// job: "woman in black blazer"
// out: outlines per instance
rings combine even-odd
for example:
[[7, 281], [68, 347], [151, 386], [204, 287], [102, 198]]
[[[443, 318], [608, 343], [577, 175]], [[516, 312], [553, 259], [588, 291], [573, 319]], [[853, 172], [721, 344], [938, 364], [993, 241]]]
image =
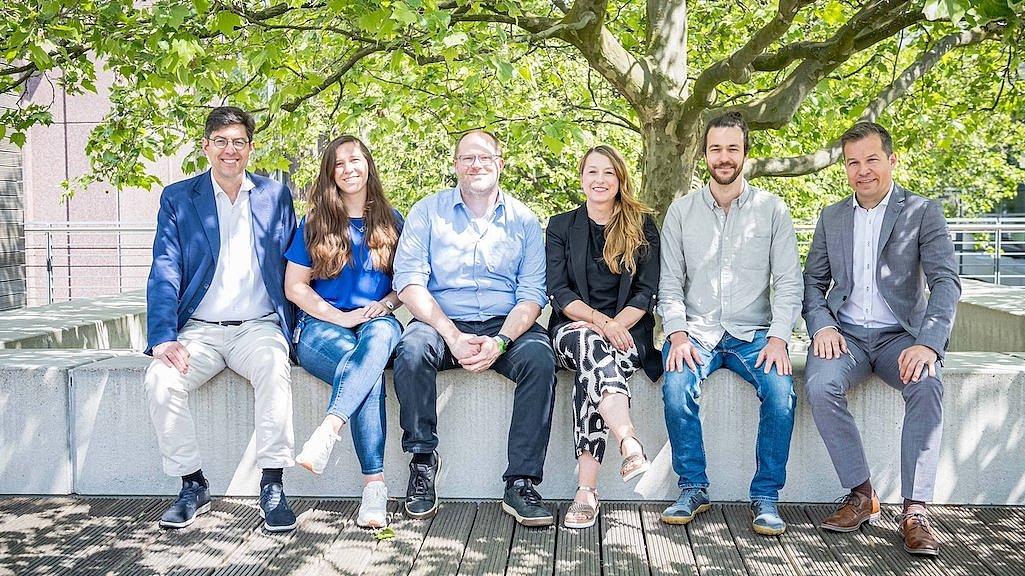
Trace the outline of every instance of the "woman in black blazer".
[[623, 459], [619, 473], [626, 482], [644, 473], [649, 465], [630, 418], [628, 378], [642, 366], [653, 382], [661, 376], [663, 369], [660, 354], [653, 346], [654, 309], [659, 278], [659, 235], [650, 209], [635, 198], [626, 165], [620, 153], [609, 145], [598, 145], [587, 152], [578, 166], [586, 202], [575, 210], [551, 217], [546, 231], [547, 289], [553, 309], [549, 329], [559, 366], [574, 370], [575, 449], [578, 460], [578, 486], [574, 501], [565, 514], [564, 525], [569, 528], [587, 528], [595, 523], [598, 507], [596, 480], [610, 430], [615, 438]]

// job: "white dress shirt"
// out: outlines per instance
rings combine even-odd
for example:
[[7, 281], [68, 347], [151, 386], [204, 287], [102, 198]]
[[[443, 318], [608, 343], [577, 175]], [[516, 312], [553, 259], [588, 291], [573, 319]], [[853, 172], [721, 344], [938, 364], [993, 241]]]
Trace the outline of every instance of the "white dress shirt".
[[876, 275], [882, 224], [888, 203], [893, 193], [894, 186], [891, 182], [890, 190], [876, 206], [870, 209], [865, 209], [858, 203], [856, 195], [852, 196], [852, 207], [854, 211], [853, 248], [853, 273], [854, 287], [849, 298], [838, 310], [839, 319], [844, 322], [870, 328], [881, 328], [900, 324], [879, 292]]
[[208, 321], [241, 321], [257, 319], [275, 311], [263, 281], [252, 234], [252, 219], [250, 207], [250, 191], [256, 186], [247, 175], [233, 204], [211, 173], [219, 226], [220, 246], [212, 282], [192, 317]]

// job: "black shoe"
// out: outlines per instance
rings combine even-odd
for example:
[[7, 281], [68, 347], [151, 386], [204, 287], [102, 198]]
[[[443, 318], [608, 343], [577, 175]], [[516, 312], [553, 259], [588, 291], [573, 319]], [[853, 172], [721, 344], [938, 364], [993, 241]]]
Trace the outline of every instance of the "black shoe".
[[191, 481], [184, 481], [178, 499], [163, 513], [158, 525], [163, 528], [183, 528], [193, 523], [196, 515], [210, 511], [210, 498], [208, 488], [197, 482]]
[[281, 483], [270, 483], [262, 488], [259, 502], [261, 517], [265, 519], [264, 528], [272, 532], [281, 532], [293, 530], [297, 525], [296, 516], [289, 506]]
[[405, 514], [409, 517], [415, 519], [431, 518], [437, 513], [438, 503], [436, 492], [436, 479], [441, 467], [441, 459], [436, 450], [433, 454], [433, 464], [420, 464], [410, 461], [410, 473], [404, 507]]
[[505, 512], [515, 517], [517, 522], [522, 525], [531, 527], [548, 526], [554, 524], [554, 517], [545, 506], [541, 496], [535, 489], [532, 480], [527, 478], [521, 478], [514, 481], [513, 485], [505, 489], [502, 507]]

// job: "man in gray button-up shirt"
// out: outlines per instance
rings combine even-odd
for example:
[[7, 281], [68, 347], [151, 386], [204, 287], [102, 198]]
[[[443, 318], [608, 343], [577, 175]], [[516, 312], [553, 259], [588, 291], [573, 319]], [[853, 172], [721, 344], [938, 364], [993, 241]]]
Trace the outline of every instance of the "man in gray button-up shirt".
[[669, 208], [662, 230], [661, 273], [658, 305], [667, 339], [662, 351], [666, 370], [663, 388], [666, 421], [682, 495], [660, 517], [665, 523], [684, 524], [709, 507], [707, 473], [698, 403], [702, 382], [719, 367], [731, 369], [753, 385], [761, 402], [756, 451], [757, 467], [750, 488], [752, 527], [757, 534], [781, 535], [786, 527], [774, 505], [784, 484], [794, 417], [795, 397], [787, 348], [792, 328], [800, 315], [803, 287], [794, 228], [786, 205], [778, 198], [747, 183], [741, 175], [748, 150], [748, 129], [741, 115], [733, 113], [710, 120], [705, 133], [705, 158], [712, 180], [705, 188], [676, 200]]

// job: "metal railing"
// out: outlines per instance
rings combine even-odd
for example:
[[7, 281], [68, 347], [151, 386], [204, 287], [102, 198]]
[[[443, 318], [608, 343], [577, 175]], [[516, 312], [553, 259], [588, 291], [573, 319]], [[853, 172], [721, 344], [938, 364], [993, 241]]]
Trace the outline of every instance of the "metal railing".
[[[1003, 285], [1025, 286], [1025, 216], [997, 216], [976, 218], [947, 218], [948, 227], [954, 244], [959, 273], [962, 277]], [[801, 255], [806, 254], [814, 232], [815, 221], [795, 221]]]
[[150, 266], [155, 224], [147, 223], [90, 222], [86, 223], [25, 223], [26, 298], [28, 307], [69, 300], [75, 298], [109, 295], [144, 287]]
[[[155, 227], [154, 223], [126, 223], [95, 222], [74, 224], [60, 223], [29, 223], [25, 225], [26, 281], [28, 306], [33, 306], [77, 298], [115, 294], [123, 291], [144, 288], [151, 261], [151, 250]], [[954, 243], [960, 274], [964, 277], [1000, 284], [1025, 286], [1025, 216], [968, 219], [960, 218], [949, 219], [948, 224]], [[806, 253], [814, 231], [815, 222], [800, 221], [795, 223], [802, 255]]]

